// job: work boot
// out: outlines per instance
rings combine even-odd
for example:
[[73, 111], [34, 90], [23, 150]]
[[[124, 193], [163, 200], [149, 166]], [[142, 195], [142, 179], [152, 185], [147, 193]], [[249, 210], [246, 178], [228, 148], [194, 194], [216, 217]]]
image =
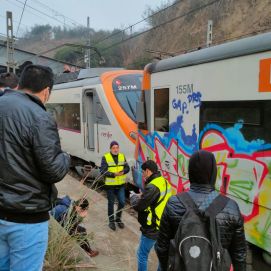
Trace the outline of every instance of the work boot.
[[124, 223], [120, 220], [122, 219], [116, 219], [116, 222], [119, 228], [122, 229], [124, 228]]
[[99, 253], [99, 251], [93, 250], [90, 251], [86, 253], [91, 257], [96, 257]]
[[109, 222], [109, 228], [114, 231], [116, 230], [116, 227], [114, 222]]

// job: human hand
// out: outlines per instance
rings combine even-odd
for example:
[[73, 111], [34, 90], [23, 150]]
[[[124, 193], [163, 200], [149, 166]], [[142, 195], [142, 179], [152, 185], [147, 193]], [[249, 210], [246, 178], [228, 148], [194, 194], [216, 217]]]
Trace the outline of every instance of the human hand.
[[129, 191], [130, 195], [129, 193], [129, 198], [130, 198], [134, 195], [135, 195], [137, 194], [133, 191]]
[[115, 176], [121, 176], [125, 173], [122, 171], [115, 173]]

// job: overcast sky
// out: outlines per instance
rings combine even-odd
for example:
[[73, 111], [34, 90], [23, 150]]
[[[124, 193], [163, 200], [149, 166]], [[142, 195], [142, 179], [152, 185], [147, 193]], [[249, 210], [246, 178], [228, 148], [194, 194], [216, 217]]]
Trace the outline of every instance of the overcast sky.
[[[27, 0], [19, 31], [17, 32], [18, 25], [25, 0], [0, 0], [0, 34], [6, 34], [6, 11], [13, 11], [14, 35], [21, 36], [23, 32], [37, 24], [65, 25], [71, 27], [77, 24], [83, 25], [87, 25], [87, 16], [90, 16], [90, 26], [96, 30], [101, 29], [111, 30], [115, 28], [124, 28], [137, 22], [143, 18], [144, 12], [148, 7], [155, 8], [163, 4], [172, 2], [172, 0]], [[143, 27], [142, 24], [137, 27]]]

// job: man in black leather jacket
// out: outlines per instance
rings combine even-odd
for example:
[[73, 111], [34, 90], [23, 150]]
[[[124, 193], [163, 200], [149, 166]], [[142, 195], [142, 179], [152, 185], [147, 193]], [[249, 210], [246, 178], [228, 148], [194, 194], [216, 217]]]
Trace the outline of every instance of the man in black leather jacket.
[[49, 211], [57, 195], [57, 191], [54, 184], [62, 179], [69, 170], [70, 159], [69, 155], [61, 150], [60, 142], [56, 124], [44, 106], [48, 99], [53, 85], [53, 74], [50, 68], [36, 65], [30, 65], [25, 68], [20, 78], [19, 91], [8, 89], [0, 99], [0, 270], [24, 271], [28, 270], [35, 271], [41, 270], [44, 257], [47, 248]]
[[[216, 217], [220, 230], [222, 246], [229, 251], [235, 271], [246, 271], [246, 244], [243, 225], [244, 223], [238, 206], [236, 202], [230, 199], [225, 207]], [[210, 192], [214, 190], [217, 172], [216, 162], [213, 154], [209, 152], [201, 150], [192, 155], [189, 162], [189, 169], [190, 189], [189, 194], [195, 202], [198, 207]], [[180, 221], [186, 210], [183, 204], [178, 200], [176, 196], [172, 196], [169, 200], [163, 214], [160, 226], [160, 229], [155, 249], [159, 259], [161, 267], [163, 271], [167, 271], [168, 256], [170, 240], [174, 238]]]

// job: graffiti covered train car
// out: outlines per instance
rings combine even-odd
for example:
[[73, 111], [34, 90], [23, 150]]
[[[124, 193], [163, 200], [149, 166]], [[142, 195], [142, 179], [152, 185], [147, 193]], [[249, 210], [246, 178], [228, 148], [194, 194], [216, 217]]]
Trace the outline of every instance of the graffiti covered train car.
[[270, 253], [271, 249], [271, 124], [271, 34], [267, 33], [196, 51], [146, 65], [143, 78], [142, 102], [137, 104], [137, 118], [139, 122], [138, 137], [136, 152], [137, 163], [134, 174], [137, 185], [142, 186], [142, 174], [140, 170], [141, 163], [148, 159], [153, 159], [157, 161], [163, 175], [170, 181], [176, 192], [189, 190], [188, 165], [189, 158], [196, 149], [204, 149], [213, 152], [216, 158], [218, 169], [216, 189], [237, 201], [244, 217], [247, 240]]

